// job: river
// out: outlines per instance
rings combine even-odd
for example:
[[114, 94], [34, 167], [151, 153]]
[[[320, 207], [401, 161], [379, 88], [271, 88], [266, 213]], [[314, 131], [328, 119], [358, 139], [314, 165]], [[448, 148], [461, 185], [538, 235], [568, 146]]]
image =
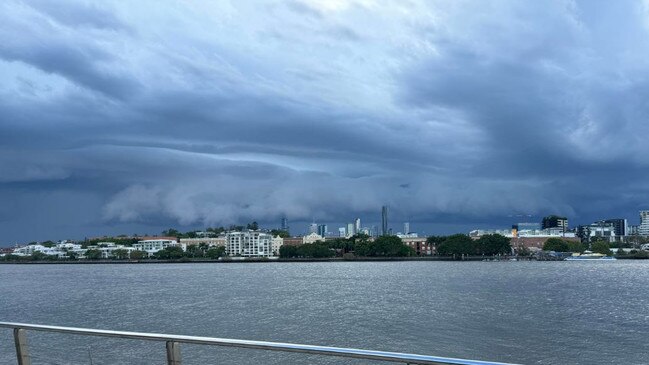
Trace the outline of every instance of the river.
[[[339, 346], [528, 364], [649, 364], [649, 261], [619, 261], [613, 262], [356, 262], [98, 265], [0, 265], [0, 321], [260, 340]], [[34, 364], [165, 364], [164, 344], [28, 332]], [[370, 363], [366, 361], [188, 345], [182, 346], [184, 364], [203, 364]], [[11, 330], [0, 329], [0, 364], [16, 363]]]

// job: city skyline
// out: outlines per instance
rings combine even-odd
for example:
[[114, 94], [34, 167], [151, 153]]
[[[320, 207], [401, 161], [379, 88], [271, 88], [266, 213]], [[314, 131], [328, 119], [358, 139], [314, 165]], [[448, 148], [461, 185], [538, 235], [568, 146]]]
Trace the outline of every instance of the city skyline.
[[398, 232], [406, 220], [418, 231], [443, 234], [514, 224], [517, 216], [560, 214], [579, 225], [602, 219], [625, 218], [635, 225], [638, 211], [649, 207], [645, 181], [649, 176], [646, 114], [649, 38], [648, 8], [637, 1], [602, 2], [555, 0], [544, 2], [494, 1], [482, 6], [462, 1], [410, 1], [406, 2], [293, 0], [284, 2], [245, 1], [209, 3], [180, 3], [98, 1], [32, 2], [9, 0], [0, 4], [0, 172], [0, 245], [62, 237], [160, 232], [172, 226], [184, 230], [254, 221], [274, 228], [284, 215], [292, 222], [308, 222], [316, 217], [332, 229], [357, 217], [381, 227], [380, 206], [390, 206], [389, 227]]

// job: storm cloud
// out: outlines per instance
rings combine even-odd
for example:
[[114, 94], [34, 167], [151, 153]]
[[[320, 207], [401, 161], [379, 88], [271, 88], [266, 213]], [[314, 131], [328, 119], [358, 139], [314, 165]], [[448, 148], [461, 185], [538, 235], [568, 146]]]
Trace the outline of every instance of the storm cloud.
[[325, 0], [202, 2], [167, 2], [65, 1], [57, 2], [8, 0], [0, 4], [0, 244], [51, 238], [76, 238], [107, 233], [155, 233], [172, 226], [184, 229], [255, 221], [274, 227], [283, 215], [293, 222], [343, 223], [357, 216], [370, 224], [380, 219], [380, 206], [390, 205], [392, 222], [411, 221], [414, 228], [427, 233], [448, 233], [480, 226], [505, 227], [525, 215], [565, 214], [576, 224], [618, 216], [635, 221], [638, 209], [647, 207], [649, 79], [649, 3], [634, 1], [415, 1]]

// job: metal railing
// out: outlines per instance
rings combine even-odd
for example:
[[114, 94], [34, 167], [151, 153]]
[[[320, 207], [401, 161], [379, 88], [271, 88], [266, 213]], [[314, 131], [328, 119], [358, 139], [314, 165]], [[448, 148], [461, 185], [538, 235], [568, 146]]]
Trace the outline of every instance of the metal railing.
[[412, 354], [358, 349], [285, 343], [206, 337], [135, 332], [105, 330], [30, 324], [6, 322], [0, 322], [0, 328], [6, 328], [13, 329], [14, 340], [18, 365], [31, 365], [31, 361], [27, 339], [27, 330], [81, 335], [166, 342], [167, 365], [182, 365], [180, 344], [192, 344], [242, 348], [285, 352], [304, 353], [318, 355], [375, 360], [396, 363], [448, 365], [513, 365], [503, 363]]

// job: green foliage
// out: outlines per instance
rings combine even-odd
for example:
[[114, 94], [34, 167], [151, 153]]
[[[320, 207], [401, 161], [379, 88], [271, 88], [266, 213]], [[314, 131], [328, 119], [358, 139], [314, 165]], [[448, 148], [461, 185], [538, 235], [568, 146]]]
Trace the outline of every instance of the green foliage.
[[135, 250], [130, 252], [130, 259], [133, 260], [141, 260], [147, 258], [148, 258], [148, 253], [145, 251]]
[[178, 237], [182, 235], [182, 233], [175, 229], [171, 228], [168, 229], [162, 232], [162, 235], [168, 237]]
[[290, 237], [289, 231], [285, 230], [282, 230], [274, 229], [270, 231], [270, 233], [273, 237], [278, 236], [282, 238], [285, 238]]
[[478, 254], [489, 255], [507, 254], [511, 253], [511, 248], [510, 239], [506, 237], [499, 234], [482, 235], [477, 241], [475, 241]]
[[43, 242], [40, 244], [45, 247], [50, 248], [54, 247], [56, 244], [52, 241], [48, 241], [50, 240]]
[[86, 258], [92, 260], [97, 260], [101, 259], [102, 255], [101, 251], [96, 249], [88, 249], [85, 254]]
[[367, 242], [367, 251], [364, 256], [393, 257], [415, 256], [415, 252], [401, 241], [401, 239], [396, 236], [381, 236], [373, 242]]
[[550, 239], [546, 240], [543, 246], [543, 250], [545, 251], [566, 252], [570, 252], [570, 248], [569, 243], [559, 238], [548, 238]]
[[612, 253], [610, 250], [609, 244], [603, 241], [597, 241], [592, 243], [591, 247], [593, 252], [602, 254], [610, 256]]
[[112, 255], [114, 259], [120, 260], [127, 259], [129, 258], [129, 254], [128, 250], [122, 249], [117, 249], [112, 251]]
[[581, 253], [587, 249], [585, 248], [587, 248], [585, 244], [581, 242], [571, 241], [566, 240], [565, 242], [567, 243], [569, 252], [574, 252]]
[[437, 245], [437, 253], [442, 256], [461, 255], [473, 255], [477, 254], [477, 243], [468, 236], [464, 234], [456, 234], [447, 237], [444, 241]]
[[217, 259], [220, 257], [225, 256], [225, 247], [221, 246], [217, 246], [209, 249], [206, 251], [205, 256], [211, 259]]
[[258, 230], [259, 228], [258, 223], [256, 221], [252, 221], [254, 222], [247, 224], [247, 226], [246, 228], [250, 230]]
[[48, 255], [42, 252], [38, 251], [34, 251], [30, 256], [31, 260], [38, 261], [42, 261], [51, 259], [52, 258]]
[[316, 242], [311, 244], [305, 244], [297, 246], [284, 245], [280, 247], [280, 257], [285, 258], [322, 258], [333, 257], [335, 253], [326, 243], [320, 242]]
[[279, 254], [280, 258], [291, 258], [298, 257], [297, 246], [289, 245], [282, 245], [279, 250]]
[[445, 236], [429, 236], [426, 241], [427, 241], [428, 244], [433, 244], [436, 248], [438, 244], [440, 244], [446, 240], [448, 238]]
[[174, 260], [179, 259], [185, 256], [185, 252], [183, 252], [182, 248], [178, 246], [171, 246], [163, 249], [155, 253], [154, 256], [155, 258], [165, 260]]

